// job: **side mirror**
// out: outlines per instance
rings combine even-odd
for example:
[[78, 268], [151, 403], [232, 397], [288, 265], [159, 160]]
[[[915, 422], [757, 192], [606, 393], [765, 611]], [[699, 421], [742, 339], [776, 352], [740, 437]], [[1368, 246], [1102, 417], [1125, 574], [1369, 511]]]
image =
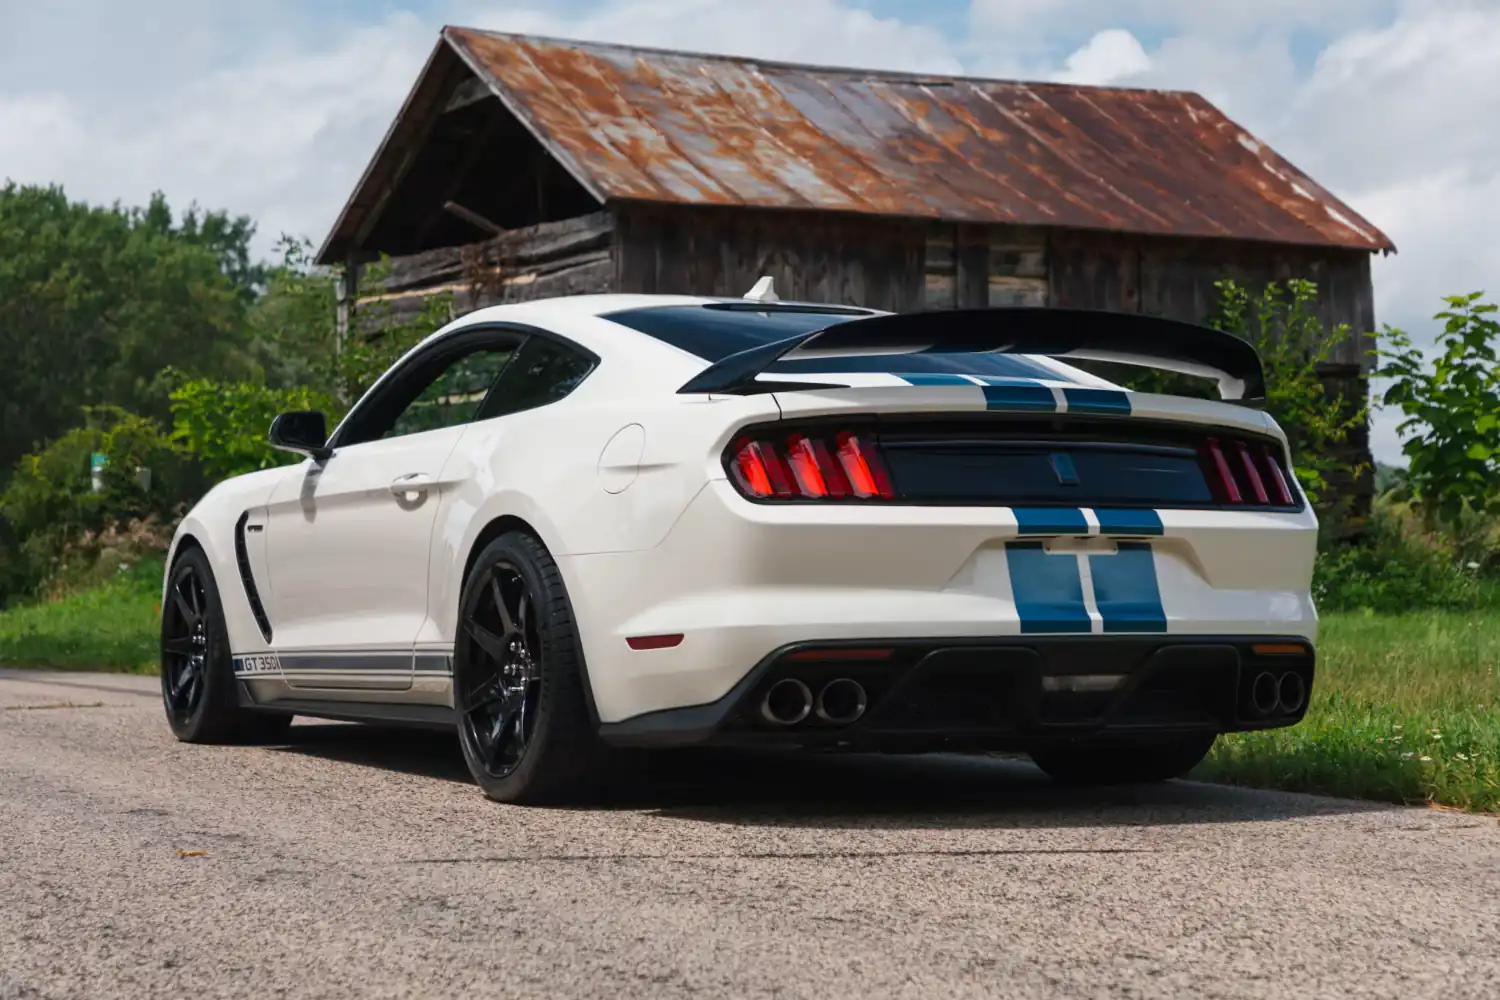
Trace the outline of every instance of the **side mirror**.
[[280, 414], [273, 419], [269, 432], [269, 442], [274, 448], [308, 456], [317, 461], [323, 461], [332, 455], [332, 450], [327, 447], [327, 435], [325, 415], [320, 411], [293, 411]]

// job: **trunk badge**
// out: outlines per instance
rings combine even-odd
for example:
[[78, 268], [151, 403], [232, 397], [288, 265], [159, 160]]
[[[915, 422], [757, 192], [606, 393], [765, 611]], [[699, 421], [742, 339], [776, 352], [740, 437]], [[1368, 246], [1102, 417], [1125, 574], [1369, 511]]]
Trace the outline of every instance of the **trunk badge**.
[[1080, 483], [1072, 457], [1065, 453], [1052, 453], [1049, 459], [1051, 467], [1060, 485], [1069, 486], [1076, 486]]

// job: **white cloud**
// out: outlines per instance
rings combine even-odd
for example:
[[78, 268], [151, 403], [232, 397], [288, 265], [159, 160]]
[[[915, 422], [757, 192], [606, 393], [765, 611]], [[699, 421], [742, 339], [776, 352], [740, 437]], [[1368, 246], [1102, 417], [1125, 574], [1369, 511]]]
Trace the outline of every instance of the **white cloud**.
[[1095, 85], [1114, 84], [1148, 72], [1152, 69], [1152, 61], [1136, 37], [1129, 31], [1116, 28], [1099, 32], [1066, 59], [1063, 71], [1055, 76], [1061, 81]]

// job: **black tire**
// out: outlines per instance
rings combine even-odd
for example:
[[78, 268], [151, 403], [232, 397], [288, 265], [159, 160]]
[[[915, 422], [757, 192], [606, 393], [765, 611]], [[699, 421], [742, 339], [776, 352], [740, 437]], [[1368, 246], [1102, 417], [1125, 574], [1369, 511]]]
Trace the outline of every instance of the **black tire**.
[[1030, 752], [1031, 759], [1056, 782], [1073, 785], [1112, 785], [1159, 782], [1183, 776], [1203, 760], [1215, 742], [1216, 734], [1197, 734], [1160, 742], [1112, 745], [1057, 746], [1037, 749]]
[[172, 565], [162, 612], [160, 675], [164, 710], [171, 730], [178, 740], [189, 743], [218, 744], [278, 742], [284, 738], [292, 718], [289, 714], [259, 712], [238, 706], [227, 628], [212, 568], [201, 549], [190, 547], [182, 551]]
[[595, 791], [605, 777], [611, 756], [592, 723], [585, 695], [584, 663], [570, 604], [558, 567], [544, 546], [528, 533], [508, 532], [488, 544], [476, 558], [461, 593], [454, 659], [454, 694], [458, 731], [464, 757], [477, 784], [494, 801], [519, 804], [561, 803]]

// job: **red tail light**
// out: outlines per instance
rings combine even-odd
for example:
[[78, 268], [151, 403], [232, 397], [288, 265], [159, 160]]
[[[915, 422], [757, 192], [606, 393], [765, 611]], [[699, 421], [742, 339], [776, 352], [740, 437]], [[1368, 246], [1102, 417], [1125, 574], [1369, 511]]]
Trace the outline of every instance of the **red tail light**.
[[889, 474], [875, 444], [866, 436], [847, 431], [829, 435], [795, 432], [784, 439], [767, 437], [743, 438], [733, 446], [729, 464], [734, 480], [742, 492], [754, 499], [893, 499], [895, 494]]
[[1243, 502], [1241, 492], [1218, 440], [1210, 437], [1204, 444], [1210, 461], [1210, 483], [1222, 502], [1238, 505]]
[[758, 498], [781, 497], [785, 498], [793, 496], [793, 489], [783, 460], [767, 442], [744, 439], [736, 445], [733, 468], [740, 488], [749, 495]]
[[840, 463], [847, 474], [855, 495], [863, 498], [876, 497], [889, 500], [894, 494], [890, 478], [877, 449], [859, 436], [847, 431], [838, 434], [836, 438]]
[[1266, 445], [1251, 446], [1241, 441], [1230, 442], [1225, 445], [1215, 438], [1207, 438], [1203, 445], [1203, 463], [1205, 475], [1216, 500], [1221, 504], [1293, 507], [1298, 504], [1281, 464], [1272, 448]]
[[1263, 461], [1268, 470], [1277, 501], [1281, 505], [1291, 506], [1295, 505], [1295, 500], [1285, 477], [1276, 458], [1272, 453], [1269, 447], [1262, 447], [1261, 452]]
[[1269, 500], [1264, 483], [1247, 446], [1242, 442], [1236, 442], [1235, 449], [1243, 467], [1250, 488], [1250, 492], [1256, 503], [1263, 505], [1269, 504]]

